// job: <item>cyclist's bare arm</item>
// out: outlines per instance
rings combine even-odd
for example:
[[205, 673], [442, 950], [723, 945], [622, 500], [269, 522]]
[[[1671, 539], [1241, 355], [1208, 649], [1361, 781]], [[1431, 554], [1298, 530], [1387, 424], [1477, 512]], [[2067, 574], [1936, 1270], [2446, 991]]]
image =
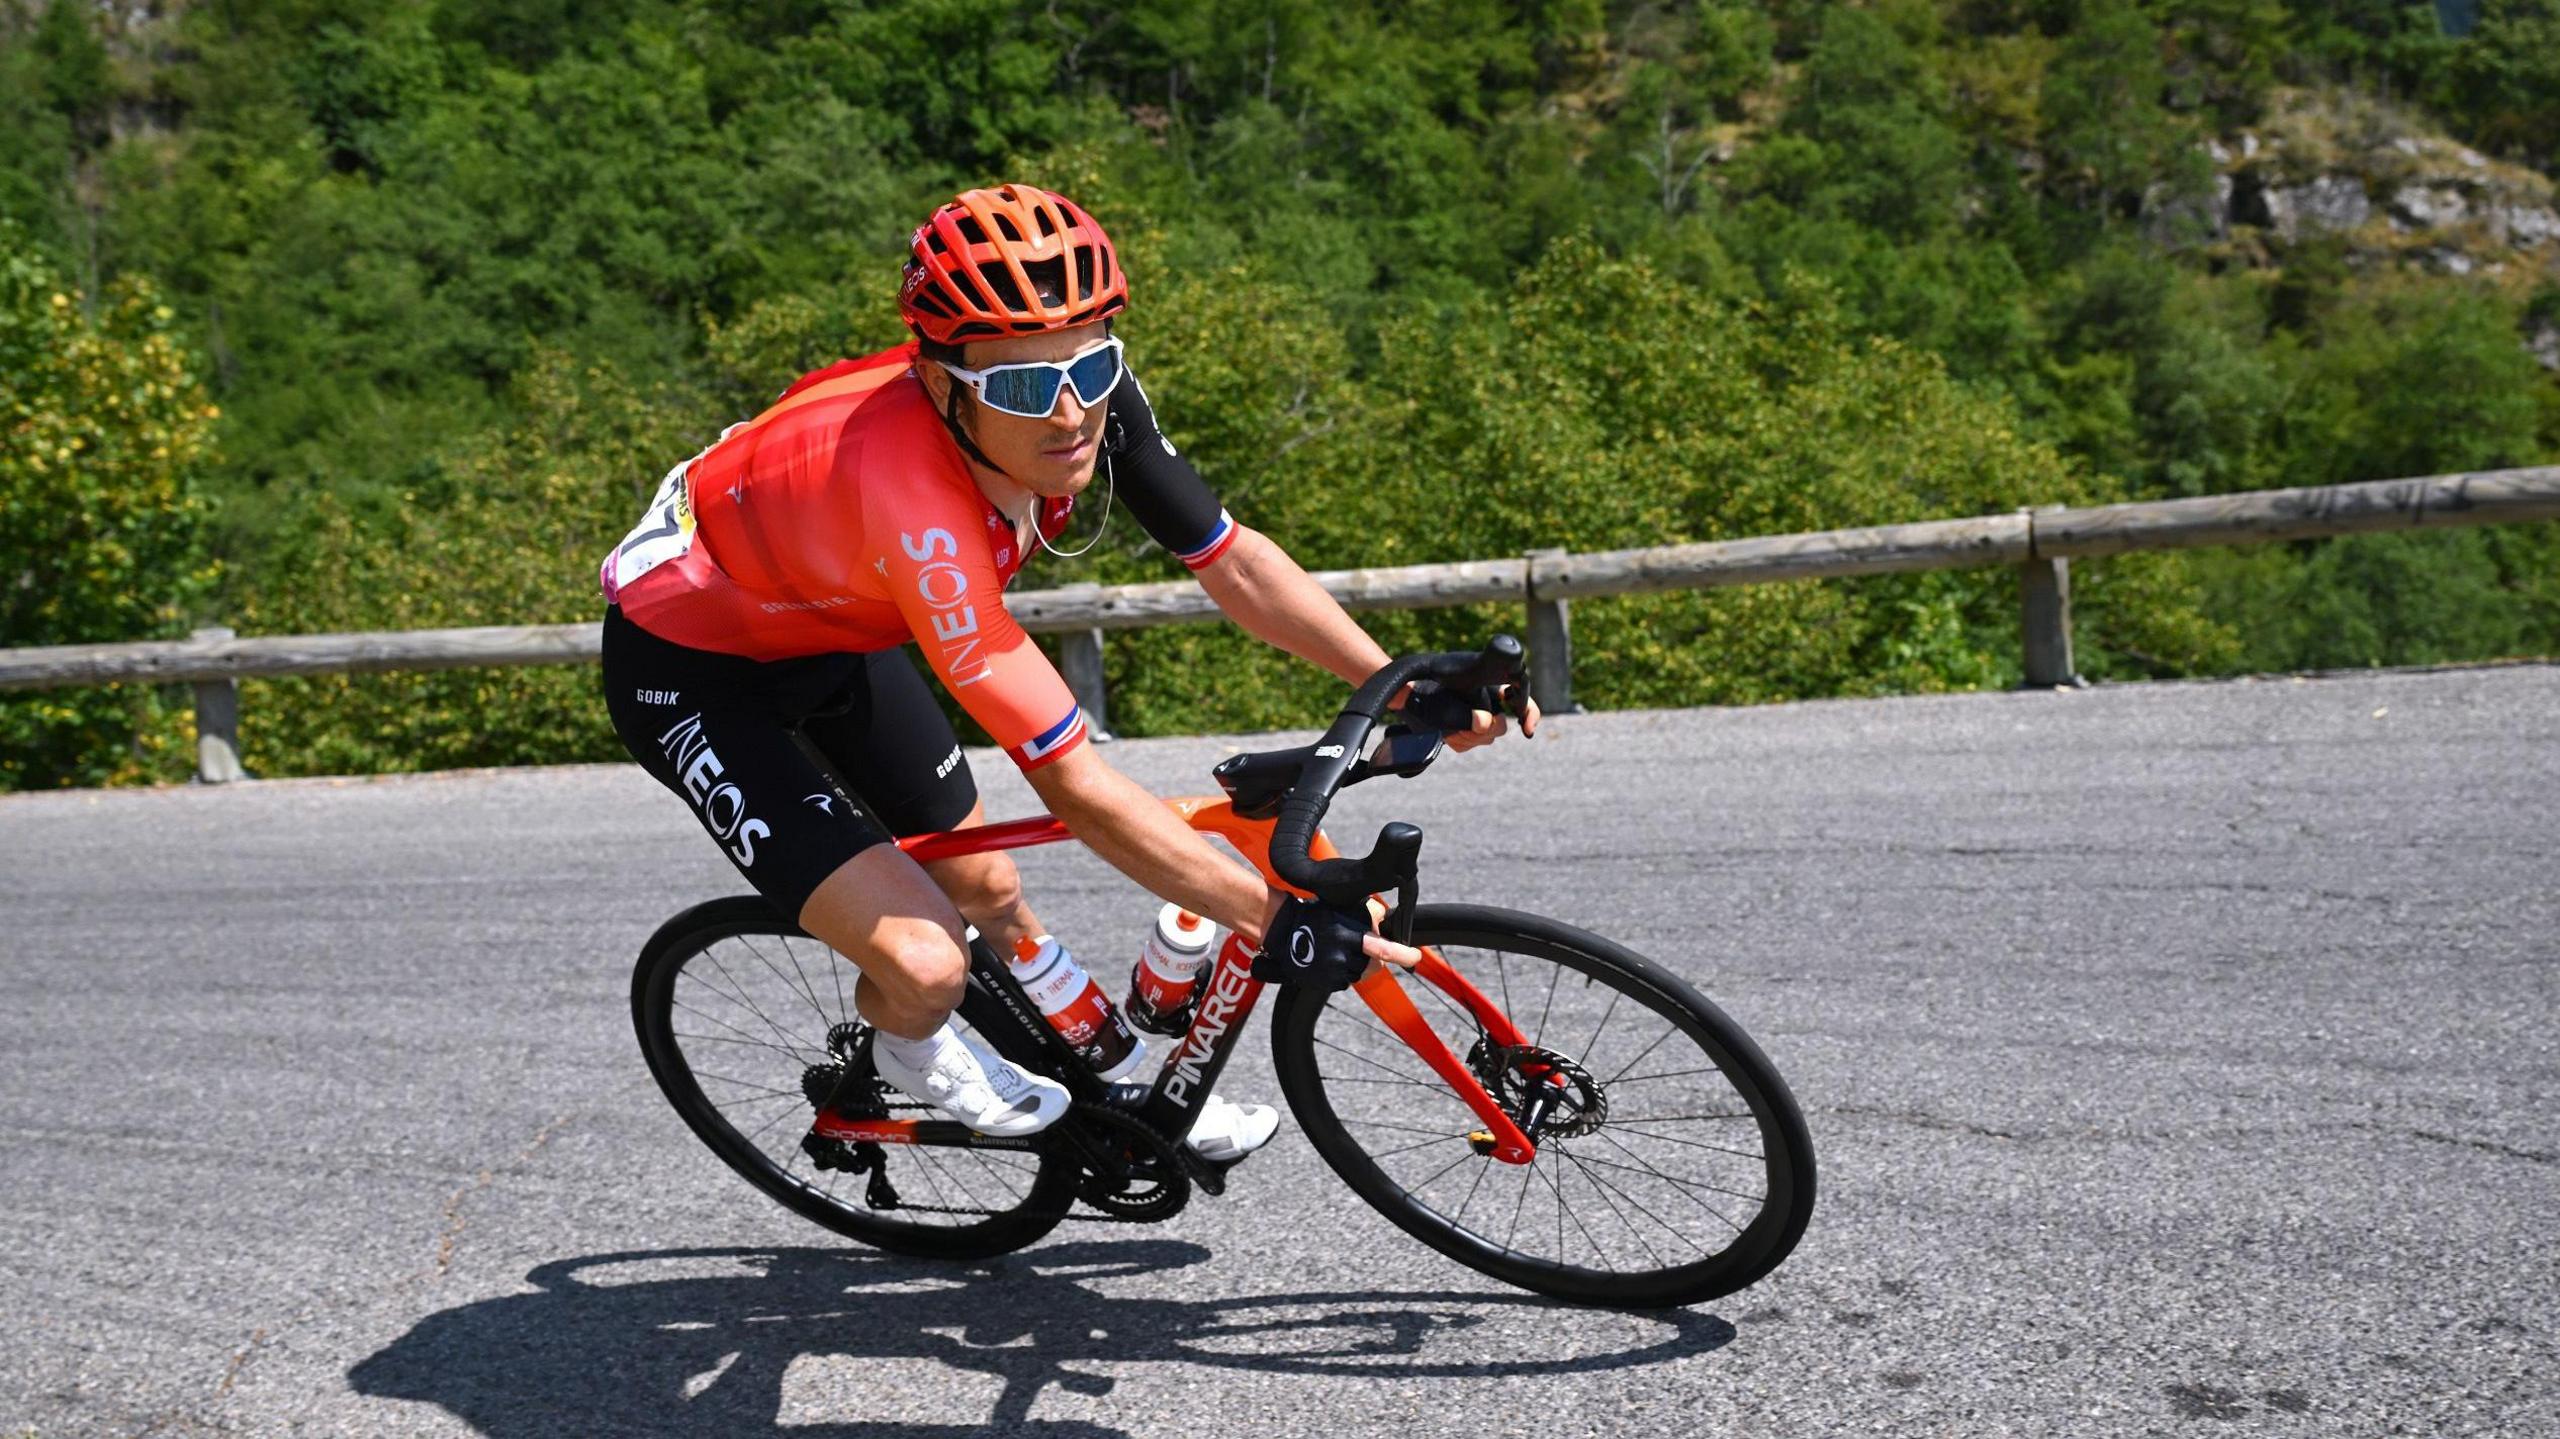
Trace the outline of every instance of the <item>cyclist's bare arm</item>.
[[[1241, 526], [1234, 542], [1216, 561], [1197, 571], [1195, 576], [1223, 613], [1261, 640], [1320, 667], [1355, 687], [1387, 662], [1388, 655], [1290, 555], [1260, 532]], [[1508, 722], [1500, 714], [1477, 711], [1473, 730], [1451, 733], [1450, 748], [1462, 751], [1505, 734]], [[1540, 713], [1532, 700], [1523, 719], [1523, 733], [1534, 735]]]
[[1087, 744], [1024, 774], [1041, 801], [1082, 843], [1148, 891], [1251, 938], [1260, 936], [1279, 899], [1260, 878], [1187, 826], [1156, 798], [1114, 768]]
[[1224, 614], [1262, 641], [1318, 666], [1355, 687], [1387, 662], [1388, 655], [1294, 559], [1260, 532], [1240, 525], [1236, 539], [1219, 559], [1196, 572], [1198, 581]]
[[[1241, 935], [1257, 938], [1265, 931], [1283, 896], [1180, 820], [1164, 804], [1110, 766], [1095, 749], [1085, 745], [1024, 775], [1047, 808], [1085, 845], [1151, 893], [1203, 915]], [[1370, 957], [1408, 966], [1420, 957], [1413, 949], [1372, 933], [1363, 944]]]

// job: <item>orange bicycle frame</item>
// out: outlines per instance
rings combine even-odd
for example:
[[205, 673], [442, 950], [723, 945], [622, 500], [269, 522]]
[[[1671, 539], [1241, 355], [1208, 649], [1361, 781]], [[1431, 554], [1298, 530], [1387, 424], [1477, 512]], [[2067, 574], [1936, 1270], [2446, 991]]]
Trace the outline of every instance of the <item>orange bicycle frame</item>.
[[[1376, 963], [1350, 990], [1465, 1102], [1491, 1136], [1491, 1157], [1517, 1166], [1531, 1163], [1537, 1147], [1466, 1064], [1437, 1035], [1402, 984], [1397, 966]], [[1199, 1090], [1186, 1109], [1206, 1101], [1204, 1073], [1213, 1075], [1259, 1000], [1262, 983], [1242, 973], [1252, 952], [1231, 935], [1213, 967], [1202, 976], [1203, 993], [1216, 983], [1230, 999], [1213, 1019], [1204, 1003], [1157, 1079], [1152, 1104], [1181, 1104], [1180, 1095]], [[1050, 815], [902, 838], [900, 848], [920, 862], [1050, 844], [1073, 839], [1065, 824]], [[1275, 875], [1268, 857], [1274, 821], [1241, 817], [1224, 796], [1190, 796], [1165, 802], [1193, 830], [1225, 840], [1273, 886], [1301, 893]], [[1516, 1047], [1526, 1041], [1506, 1014], [1434, 950], [1426, 948], [1412, 972], [1461, 1007], [1497, 1046]], [[1309, 851], [1313, 859], [1331, 859], [1339, 853], [1320, 832]]]

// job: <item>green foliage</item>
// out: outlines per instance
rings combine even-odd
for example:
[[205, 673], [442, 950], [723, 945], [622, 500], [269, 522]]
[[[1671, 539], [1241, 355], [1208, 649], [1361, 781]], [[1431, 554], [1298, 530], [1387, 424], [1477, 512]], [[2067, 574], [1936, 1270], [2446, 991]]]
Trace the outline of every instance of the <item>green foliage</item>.
[[2550, 171], [2560, 166], [2560, 0], [2482, 0], [2480, 21], [2468, 43], [2454, 51], [2444, 69], [2445, 80], [2436, 95], [2462, 116], [2479, 142]]
[[[2270, 248], [2213, 235], [2206, 138], [2283, 127], [2282, 86], [2339, 87], [2359, 115], [2425, 114], [2464, 142], [2547, 169], [2560, 165], [2560, 0], [2484, 0], [2470, 35], [2447, 36], [2424, 0], [1696, 0], [1433, 0], [1392, 8], [1287, 0], [890, 0], [855, 6], [815, 0], [226, 0], [124, 9], [0, 0], [0, 207], [12, 266], [47, 266], [109, 302], [52, 339], [172, 365], [178, 410], [222, 408], [219, 455], [196, 433], [173, 489], [99, 476], [95, 496], [50, 499], [75, 529], [158, 512], [173, 555], [145, 580], [101, 580], [78, 638], [134, 638], [216, 620], [256, 633], [593, 618], [592, 567], [664, 469], [808, 368], [895, 340], [894, 274], [910, 226], [960, 186], [1022, 177], [1072, 193], [1112, 225], [1137, 288], [1121, 331], [1169, 429], [1237, 512], [1317, 568], [1634, 545], [2533, 462], [2560, 455], [2560, 386], [2517, 341], [2560, 321], [2560, 288], [2522, 275], [2404, 276], [2347, 238]], [[2075, 574], [2083, 669], [2118, 676], [2560, 650], [2550, 537], [2530, 529], [2100, 562]], [[1575, 616], [1587, 699], [1660, 704], [2008, 684], [2016, 668], [2012, 580], [1992, 571], [1587, 601]], [[586, 672], [562, 668], [251, 685], [249, 762], [263, 774], [611, 755]], [[1326, 687], [1225, 626], [1182, 626], [1112, 639], [1115, 723], [1129, 732], [1306, 721]], [[148, 694], [7, 709], [11, 784], [173, 772], [176, 732]], [[1078, 568], [1036, 566], [1027, 584], [1174, 576], [1123, 516]], [[1373, 620], [1390, 645], [1469, 641], [1518, 615], [1490, 607]], [[87, 540], [64, 529], [29, 553], [76, 568]], [[133, 311], [118, 278], [146, 276], [161, 298]]]
[[[155, 290], [137, 276], [121, 280], [95, 309], [29, 246], [22, 231], [0, 220], [0, 517], [0, 648], [170, 636], [215, 575], [202, 553], [198, 475], [207, 463], [215, 408], [209, 404]], [[148, 690], [48, 692], [0, 699], [0, 787], [27, 788], [166, 777], [176, 744], [167, 708]]]
[[[243, 632], [303, 633], [590, 621], [601, 611], [594, 572], [603, 552], [638, 512], [671, 454], [681, 459], [712, 437], [682, 428], [687, 399], [544, 349], [515, 395], [523, 421], [455, 446], [420, 484], [367, 513], [322, 493], [296, 513], [289, 544], [237, 598]], [[608, 759], [618, 755], [590, 665], [307, 677], [251, 683], [243, 703], [243, 764], [260, 776], [413, 770], [549, 759]]]

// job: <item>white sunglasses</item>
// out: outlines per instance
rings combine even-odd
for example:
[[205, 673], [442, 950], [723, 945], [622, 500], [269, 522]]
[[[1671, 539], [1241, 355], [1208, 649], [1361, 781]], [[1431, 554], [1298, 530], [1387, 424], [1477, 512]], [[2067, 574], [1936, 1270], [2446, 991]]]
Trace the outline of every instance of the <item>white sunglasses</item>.
[[1062, 386], [1071, 386], [1083, 406], [1094, 407], [1110, 395], [1126, 372], [1122, 360], [1122, 343], [1117, 337], [1109, 337], [1061, 362], [1034, 361], [999, 365], [976, 371], [939, 361], [949, 374], [971, 387], [988, 407], [1018, 417], [1045, 419], [1054, 412]]

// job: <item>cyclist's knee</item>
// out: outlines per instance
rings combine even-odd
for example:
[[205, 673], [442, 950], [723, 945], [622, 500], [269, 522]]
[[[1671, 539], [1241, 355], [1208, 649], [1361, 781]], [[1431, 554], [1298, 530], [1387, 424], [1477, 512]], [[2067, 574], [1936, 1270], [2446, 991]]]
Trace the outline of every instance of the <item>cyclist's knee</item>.
[[902, 1010], [947, 1012], [957, 1007], [966, 988], [968, 954], [948, 928], [932, 921], [898, 919], [881, 924], [872, 950], [880, 963], [870, 975]]
[[936, 882], [965, 917], [985, 928], [989, 922], [1010, 916], [1024, 902], [1019, 870], [1009, 858], [997, 853], [960, 860], [944, 861], [931, 866]]

